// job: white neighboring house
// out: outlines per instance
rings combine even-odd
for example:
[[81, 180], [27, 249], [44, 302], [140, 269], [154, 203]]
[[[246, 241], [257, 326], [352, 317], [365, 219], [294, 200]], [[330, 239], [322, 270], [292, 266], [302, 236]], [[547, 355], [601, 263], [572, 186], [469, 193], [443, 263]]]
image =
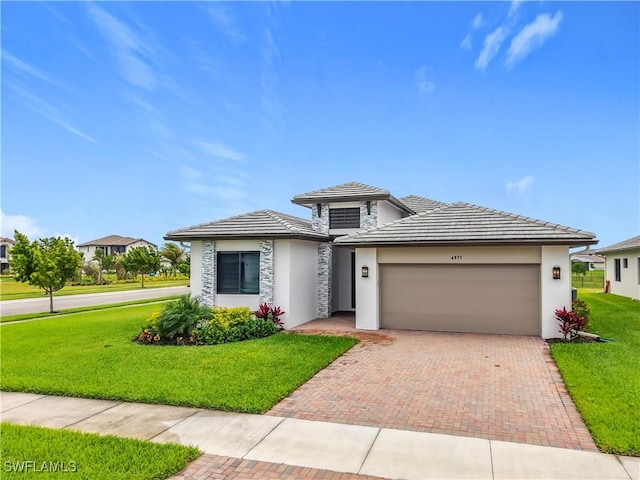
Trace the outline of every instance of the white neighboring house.
[[9, 272], [10, 268], [9, 262], [10, 256], [9, 251], [16, 242], [12, 239], [3, 237], [0, 237], [0, 273], [5, 273]]
[[616, 294], [638, 300], [640, 300], [640, 236], [636, 236], [631, 238], [604, 248], [598, 249], [597, 253], [606, 257], [605, 278], [610, 286], [610, 293]]
[[593, 233], [461, 202], [447, 204], [412, 195], [398, 199], [387, 190], [354, 182], [293, 196], [292, 202], [311, 210], [311, 221], [270, 210], [263, 210], [172, 231], [165, 235], [166, 240], [191, 242], [191, 293], [202, 297], [209, 305], [258, 307], [261, 302], [279, 306], [286, 312], [282, 319], [287, 329], [317, 318], [328, 318], [336, 311], [354, 311], [357, 329], [374, 330], [382, 328], [504, 334], [534, 335], [550, 338], [559, 336], [554, 310], [571, 305], [571, 274], [569, 248], [597, 244]]
[[117, 235], [111, 235], [105, 237], [80, 244], [76, 246], [79, 252], [83, 254], [83, 258], [85, 262], [90, 262], [93, 258], [97, 249], [102, 249], [105, 255], [114, 255], [128, 252], [135, 247], [150, 247], [157, 249], [156, 245], [141, 238], [124, 237]]
[[585, 253], [581, 254], [577, 253], [572, 255], [571, 258], [572, 263], [583, 263], [587, 271], [600, 270], [605, 270], [605, 259], [601, 256], [593, 253], [589, 254]]

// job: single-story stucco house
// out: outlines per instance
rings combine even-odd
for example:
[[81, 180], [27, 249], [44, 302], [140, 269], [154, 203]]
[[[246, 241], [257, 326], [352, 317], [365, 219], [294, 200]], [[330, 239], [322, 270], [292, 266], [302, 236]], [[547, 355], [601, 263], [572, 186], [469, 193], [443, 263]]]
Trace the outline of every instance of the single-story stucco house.
[[377, 330], [381, 328], [533, 335], [549, 338], [558, 336], [558, 325], [553, 314], [555, 310], [571, 304], [571, 274], [569, 248], [598, 243], [593, 233], [461, 202], [448, 204], [413, 195], [398, 199], [383, 189], [353, 182], [293, 196], [292, 203], [311, 209], [311, 221], [270, 210], [259, 211], [172, 231], [164, 239], [191, 242], [191, 291], [210, 305], [256, 307], [264, 302], [281, 307], [287, 313], [283, 318], [286, 329], [316, 318], [327, 318], [337, 311], [354, 311], [357, 329]]
[[597, 253], [604, 256], [606, 261], [605, 266], [605, 278], [610, 287], [610, 293], [628, 297], [633, 299], [640, 300], [640, 236], [636, 236], [631, 238], [604, 248], [598, 249]]
[[585, 253], [577, 253], [571, 255], [571, 263], [582, 263], [585, 267], [586, 271], [601, 270], [605, 270], [605, 261], [604, 257], [596, 254], [590, 253], [589, 254]]

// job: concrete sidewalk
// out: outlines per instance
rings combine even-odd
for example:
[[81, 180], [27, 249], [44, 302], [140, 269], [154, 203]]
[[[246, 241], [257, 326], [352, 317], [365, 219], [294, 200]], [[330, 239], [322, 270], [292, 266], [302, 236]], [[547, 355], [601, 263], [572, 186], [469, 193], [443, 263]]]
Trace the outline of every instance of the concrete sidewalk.
[[195, 445], [208, 454], [257, 461], [387, 478], [422, 479], [599, 479], [640, 480], [640, 458], [609, 455], [599, 453], [447, 435], [302, 420], [264, 415], [238, 414], [201, 409], [7, 392], [0, 392], [0, 418], [4, 422], [70, 429], [144, 439], [162, 443], [169, 442]]

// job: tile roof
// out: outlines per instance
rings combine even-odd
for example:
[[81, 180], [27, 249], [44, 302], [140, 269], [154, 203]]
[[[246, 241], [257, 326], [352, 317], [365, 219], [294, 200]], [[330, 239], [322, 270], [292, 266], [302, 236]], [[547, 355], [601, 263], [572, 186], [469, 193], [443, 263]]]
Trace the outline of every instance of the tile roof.
[[0, 243], [12, 244], [16, 244], [15, 243], [14, 239], [4, 237], [0, 237]]
[[583, 245], [596, 243], [595, 234], [568, 227], [482, 207], [462, 202], [457, 202], [434, 210], [413, 215], [384, 225], [377, 228], [340, 237], [335, 240], [336, 245], [360, 246], [387, 245], [444, 245], [459, 244], [476, 245], [499, 244], [544, 244]]
[[428, 211], [447, 205], [446, 203], [441, 202], [429, 199], [421, 196], [415, 195], [409, 195], [399, 199], [402, 203], [409, 207], [412, 210], [417, 213]]
[[574, 261], [586, 262], [595, 263], [602, 263], [605, 261], [604, 257], [598, 255], [592, 254], [573, 254], [575, 255], [571, 255], [571, 260]]
[[597, 251], [598, 254], [605, 254], [609, 252], [613, 252], [621, 250], [631, 249], [636, 248], [640, 248], [640, 236], [636, 236], [631, 238], [603, 248], [599, 248]]
[[293, 216], [270, 210], [262, 210], [223, 219], [168, 232], [164, 238], [168, 240], [183, 240], [203, 238], [220, 239], [265, 238], [296, 238], [314, 240], [327, 240], [328, 236], [314, 231], [310, 221]]
[[155, 246], [152, 242], [149, 242], [141, 238], [124, 237], [117, 235], [111, 235], [102, 238], [86, 242], [76, 245], [77, 247], [92, 246], [111, 246], [120, 245], [125, 246], [129, 245], [138, 241], [143, 241]]
[[306, 206], [324, 201], [325, 202], [336, 202], [368, 200], [386, 200], [403, 210], [412, 213], [411, 209], [390, 194], [388, 190], [356, 182], [351, 182], [325, 188], [301, 194], [295, 195], [291, 201], [295, 204]]

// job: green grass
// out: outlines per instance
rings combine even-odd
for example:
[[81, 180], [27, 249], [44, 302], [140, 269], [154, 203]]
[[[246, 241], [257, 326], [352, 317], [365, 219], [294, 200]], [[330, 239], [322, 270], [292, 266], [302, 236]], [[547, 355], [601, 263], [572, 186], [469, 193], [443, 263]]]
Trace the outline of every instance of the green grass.
[[292, 392], [318, 371], [326, 366], [356, 343], [354, 338], [281, 334], [256, 340], [213, 346], [161, 346], [139, 345], [131, 341], [151, 314], [159, 309], [155, 304], [71, 315], [59, 318], [54, 322], [41, 321], [2, 325], [1, 330], [2, 361], [0, 367], [0, 387], [5, 390], [200, 407], [254, 413], [263, 413]]
[[2, 461], [2, 480], [18, 479], [22, 480], [56, 478], [60, 477], [99, 480], [133, 480], [166, 479], [184, 468], [186, 464], [200, 456], [201, 452], [197, 448], [170, 444], [156, 444], [146, 441], [70, 431], [28, 426], [21, 426], [4, 423], [0, 425], [1, 440], [0, 449]]
[[586, 300], [591, 310], [591, 324], [589, 331], [616, 341], [611, 343], [566, 344], [560, 343], [551, 344], [551, 351], [569, 391], [577, 407], [599, 448], [604, 452], [640, 456], [640, 302], [610, 294], [579, 291], [579, 298]]
[[572, 278], [572, 287], [579, 288], [591, 288], [604, 289], [604, 270], [594, 270], [587, 272], [586, 271], [584, 275], [572, 273], [571, 280]]
[[[0, 277], [0, 301], [9, 300], [46, 297], [44, 290], [31, 286], [27, 283], [18, 282], [12, 277]], [[141, 289], [140, 279], [132, 283], [114, 283], [106, 285], [81, 285], [73, 286], [69, 284], [59, 291], [54, 293], [54, 297], [59, 296], [96, 293], [135, 290]], [[145, 278], [145, 288], [155, 288], [181, 286], [185, 286], [189, 284], [189, 279], [184, 277], [173, 278], [156, 277], [152, 278]]]
[[110, 304], [85, 306], [70, 309], [60, 310], [53, 314], [49, 312], [22, 314], [12, 315], [0, 317], [0, 323], [12, 322], [17, 321], [35, 319], [54, 319], [60, 316], [75, 313], [103, 310], [113, 308], [118, 308], [128, 306], [138, 305], [150, 303], [162, 303], [179, 298], [180, 298], [180, 295], [175, 295], [173, 296], [161, 297], [135, 300], [127, 302], [122, 302]]

